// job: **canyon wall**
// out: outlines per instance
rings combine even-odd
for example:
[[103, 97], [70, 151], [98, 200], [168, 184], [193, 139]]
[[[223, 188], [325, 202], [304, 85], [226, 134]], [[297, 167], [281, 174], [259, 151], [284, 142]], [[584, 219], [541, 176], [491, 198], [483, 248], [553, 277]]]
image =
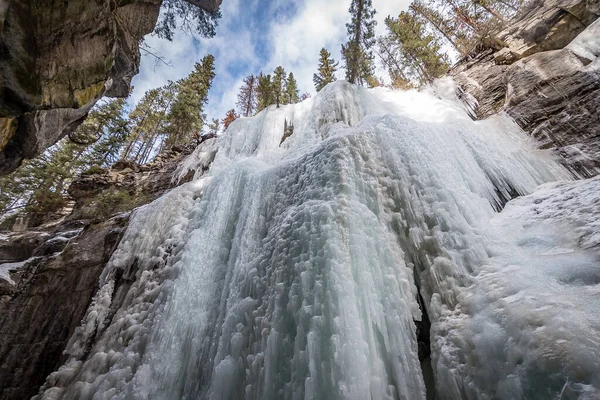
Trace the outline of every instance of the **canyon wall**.
[[512, 21], [500, 33], [496, 34], [494, 42], [478, 48], [454, 67], [450, 73], [464, 93], [474, 97], [478, 103], [474, 113], [481, 119], [504, 110], [526, 131], [539, 141], [541, 148], [552, 148], [564, 158], [565, 164], [574, 172], [588, 177], [600, 173], [600, 63], [596, 60], [599, 54], [582, 50], [578, 42], [591, 42], [594, 36], [600, 37], [599, 7], [597, 2], [580, 0], [550, 0], [536, 3]]

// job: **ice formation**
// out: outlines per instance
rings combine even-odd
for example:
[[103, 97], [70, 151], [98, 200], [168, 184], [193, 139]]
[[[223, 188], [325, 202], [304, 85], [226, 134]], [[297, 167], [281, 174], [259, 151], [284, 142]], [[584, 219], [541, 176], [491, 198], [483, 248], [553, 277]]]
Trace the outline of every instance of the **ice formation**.
[[0, 279], [4, 280], [9, 284], [14, 286], [16, 281], [13, 281], [10, 275], [11, 272], [14, 272], [24, 267], [28, 262], [32, 261], [31, 258], [24, 261], [19, 262], [3, 263], [0, 264]]
[[572, 41], [566, 48], [572, 51], [579, 56], [588, 60], [593, 61], [600, 57], [600, 20], [597, 20], [591, 24]]
[[188, 175], [193, 173], [193, 178], [198, 179], [206, 173], [210, 165], [213, 161], [218, 150], [217, 141], [215, 137], [202, 142], [199, 146], [197, 146], [193, 153], [180, 164], [177, 170], [173, 175], [173, 181], [179, 183]]
[[[366, 89], [337, 81], [301, 104], [269, 108], [255, 117], [237, 119], [218, 140], [218, 152], [207, 175], [183, 185], [136, 211], [125, 235], [101, 277], [100, 288], [82, 324], [67, 346], [68, 362], [48, 377], [39, 399], [428, 399], [484, 399], [591, 399], [600, 394], [598, 231], [599, 180], [546, 185], [533, 195], [511, 201], [503, 212], [497, 213], [511, 198], [531, 193], [540, 184], [570, 178], [546, 153], [538, 151], [505, 115], [474, 123], [459, 104], [427, 93]], [[419, 360], [416, 326], [427, 313], [431, 322], [431, 363], [436, 387], [425, 383], [427, 360]]]

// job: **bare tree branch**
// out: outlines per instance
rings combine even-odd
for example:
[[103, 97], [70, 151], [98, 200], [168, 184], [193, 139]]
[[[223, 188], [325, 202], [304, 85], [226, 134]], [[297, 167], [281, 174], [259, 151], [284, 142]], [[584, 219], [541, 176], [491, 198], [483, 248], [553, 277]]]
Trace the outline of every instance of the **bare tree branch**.
[[144, 52], [145, 55], [147, 55], [151, 56], [155, 58], [155, 70], [158, 65], [162, 64], [169, 67], [173, 67], [172, 61], [171, 60], [167, 61], [165, 58], [154, 52], [152, 48], [144, 42], [142, 42], [140, 46], [140, 50]]

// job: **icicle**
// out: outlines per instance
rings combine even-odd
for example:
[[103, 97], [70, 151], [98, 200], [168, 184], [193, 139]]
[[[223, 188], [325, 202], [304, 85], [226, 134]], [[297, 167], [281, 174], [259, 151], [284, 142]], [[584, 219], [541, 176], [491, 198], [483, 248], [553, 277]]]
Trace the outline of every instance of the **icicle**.
[[[548, 381], [536, 375], [539, 353], [523, 354], [517, 331], [537, 321], [513, 323], [498, 316], [495, 302], [505, 301], [508, 316], [512, 315], [507, 292], [494, 298], [494, 270], [510, 275], [511, 262], [524, 262], [523, 251], [494, 220], [497, 210], [513, 197], [530, 193], [540, 184], [570, 176], [547, 153], [536, 151], [515, 124], [503, 115], [476, 123], [453, 102], [425, 93], [392, 91], [381, 88], [368, 90], [337, 81], [301, 104], [269, 108], [253, 118], [239, 118], [218, 140], [218, 149], [208, 177], [186, 184], [138, 212], [102, 277], [102, 286], [113, 282], [116, 293], [119, 274], [134, 282], [108, 301], [92, 347], [83, 355], [77, 352], [63, 368], [49, 377], [42, 398], [113, 399], [425, 399], [426, 391], [419, 358], [415, 322], [422, 318], [416, 280], [432, 325], [432, 364], [440, 398], [522, 398], [529, 389]], [[568, 374], [571, 392], [590, 382], [574, 381], [576, 374], [548, 365], [546, 373], [562, 385]], [[95, 302], [84, 321], [99, 314]]]

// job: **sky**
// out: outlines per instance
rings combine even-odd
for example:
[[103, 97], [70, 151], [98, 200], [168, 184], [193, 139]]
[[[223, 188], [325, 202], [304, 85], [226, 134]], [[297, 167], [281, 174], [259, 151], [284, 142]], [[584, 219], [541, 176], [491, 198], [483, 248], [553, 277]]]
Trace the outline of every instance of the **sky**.
[[[337, 61], [341, 59], [341, 44], [347, 42], [346, 23], [350, 18], [348, 11], [351, 0], [223, 0], [221, 7], [222, 16], [214, 38], [208, 39], [194, 37], [181, 32], [177, 33], [172, 42], [150, 35], [145, 38], [146, 44], [170, 64], [157, 63], [156, 58], [147, 54], [143, 55], [139, 73], [133, 80], [134, 90], [129, 104], [135, 104], [147, 90], [164, 85], [170, 80], [175, 81], [186, 76], [192, 71], [194, 64], [207, 54], [215, 55], [215, 78], [210, 92], [208, 105], [205, 111], [209, 118], [223, 118], [228, 110], [234, 108], [243, 77], [261, 72], [269, 73], [280, 64], [289, 72], [294, 72], [301, 94], [307, 92], [314, 94], [312, 75], [316, 72], [320, 48], [326, 47]], [[389, 15], [397, 17], [400, 12], [407, 9], [411, 0], [372, 0], [376, 13], [377, 26], [376, 31], [378, 35], [385, 33], [384, 19]], [[344, 71], [338, 71], [338, 78], [343, 79]]]

